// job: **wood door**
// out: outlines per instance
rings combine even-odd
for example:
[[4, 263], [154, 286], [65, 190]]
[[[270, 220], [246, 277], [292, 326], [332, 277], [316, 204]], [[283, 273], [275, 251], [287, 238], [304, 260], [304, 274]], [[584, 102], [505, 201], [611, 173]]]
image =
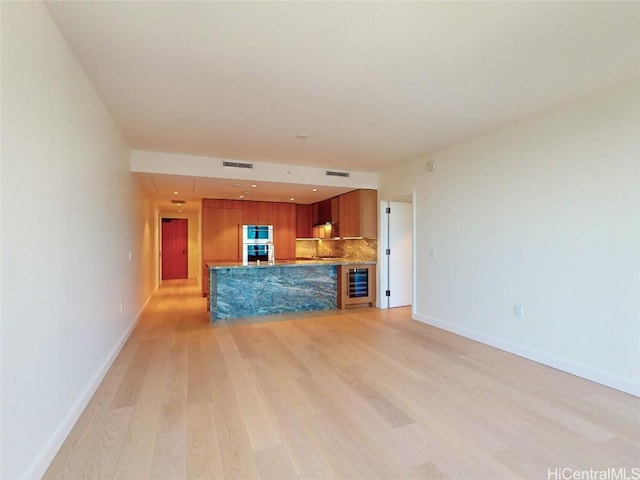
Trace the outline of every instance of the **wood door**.
[[188, 278], [188, 219], [166, 218], [162, 218], [162, 280], [175, 279], [184, 279]]

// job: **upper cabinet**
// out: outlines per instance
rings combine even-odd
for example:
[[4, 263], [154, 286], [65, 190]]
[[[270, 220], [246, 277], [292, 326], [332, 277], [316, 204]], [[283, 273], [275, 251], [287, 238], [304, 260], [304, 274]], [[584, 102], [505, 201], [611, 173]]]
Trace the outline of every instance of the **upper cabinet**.
[[258, 218], [258, 202], [252, 201], [242, 201], [242, 225], [259, 225]]
[[274, 225], [274, 205], [278, 205], [271, 202], [264, 202], [260, 201], [254, 203], [258, 203], [258, 212], [257, 225]]
[[308, 238], [312, 237], [312, 205], [306, 204], [296, 204], [296, 238]]
[[339, 208], [340, 200], [340, 196], [337, 196], [330, 199], [331, 209], [331, 223], [339, 224], [340, 220], [340, 213]]
[[332, 222], [332, 210], [331, 199], [327, 199], [322, 201], [312, 204], [312, 221], [314, 225], [323, 224], [327, 223]]
[[249, 201], [242, 201], [242, 222], [246, 225], [273, 225], [274, 221], [273, 214], [273, 202]]
[[240, 200], [218, 199], [202, 198], [202, 208], [222, 208], [241, 209], [244, 202]]
[[329, 238], [352, 237], [377, 238], [378, 220], [377, 190], [365, 189], [360, 189], [309, 205], [297, 205], [297, 215], [296, 238]]
[[377, 190], [359, 189], [339, 196], [339, 235], [342, 237], [354, 237], [377, 238], [378, 228], [377, 199]]
[[339, 223], [339, 196], [335, 197], [318, 202], [312, 205], [312, 209], [314, 214], [313, 219], [313, 223], [314, 225], [330, 223]]

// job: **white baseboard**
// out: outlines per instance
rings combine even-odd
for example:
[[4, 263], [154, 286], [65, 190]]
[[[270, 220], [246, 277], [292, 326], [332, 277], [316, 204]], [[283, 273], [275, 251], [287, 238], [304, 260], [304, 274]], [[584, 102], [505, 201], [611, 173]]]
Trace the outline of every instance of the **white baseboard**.
[[128, 339], [140, 320], [142, 313], [153, 296], [154, 291], [149, 297], [137, 314], [132, 323], [124, 333], [108, 355], [87, 386], [40, 453], [36, 458], [27, 472], [24, 478], [29, 479], [41, 479], [65, 441], [82, 413], [97, 390], [105, 376]]
[[640, 384], [629, 380], [620, 378], [579, 364], [520, 345], [509, 342], [467, 328], [461, 327], [429, 316], [413, 313], [412, 318], [416, 320], [502, 350], [539, 363], [595, 382], [635, 396], [640, 397]]

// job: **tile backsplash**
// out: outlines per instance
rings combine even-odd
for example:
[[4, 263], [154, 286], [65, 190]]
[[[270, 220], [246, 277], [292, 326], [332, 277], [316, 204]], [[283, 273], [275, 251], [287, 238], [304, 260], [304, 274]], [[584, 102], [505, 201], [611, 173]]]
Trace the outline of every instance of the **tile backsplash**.
[[377, 248], [377, 239], [316, 239], [312, 240], [296, 240], [296, 258], [326, 257], [335, 257], [349, 260], [376, 261], [378, 253]]

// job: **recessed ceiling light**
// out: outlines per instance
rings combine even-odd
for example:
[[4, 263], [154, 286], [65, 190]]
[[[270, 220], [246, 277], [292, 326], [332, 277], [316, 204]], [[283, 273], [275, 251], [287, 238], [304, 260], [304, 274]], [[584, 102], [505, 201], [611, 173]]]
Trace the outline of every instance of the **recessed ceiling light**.
[[177, 195], [180, 193], [177, 191], [173, 191], [173, 195]]
[[179, 213], [182, 213], [184, 211], [182, 210], [178, 210]]
[[290, 201], [294, 201], [294, 198], [292, 197], [291, 196]]
[[251, 186], [252, 188], [256, 188], [258, 186], [256, 184], [252, 184]]
[[297, 134], [296, 137], [298, 139], [303, 140], [308, 138], [308, 135], [306, 134], [300, 133], [302, 134]]
[[240, 195], [239, 198], [241, 198], [241, 199], [245, 197], [242, 195]]
[[250, 191], [246, 191], [245, 190], [244, 195], [249, 195], [252, 193]]
[[240, 183], [233, 183], [232, 186], [235, 187], [240, 187], [243, 185]]
[[312, 190], [313, 192], [317, 192], [317, 188], [313, 188]]

